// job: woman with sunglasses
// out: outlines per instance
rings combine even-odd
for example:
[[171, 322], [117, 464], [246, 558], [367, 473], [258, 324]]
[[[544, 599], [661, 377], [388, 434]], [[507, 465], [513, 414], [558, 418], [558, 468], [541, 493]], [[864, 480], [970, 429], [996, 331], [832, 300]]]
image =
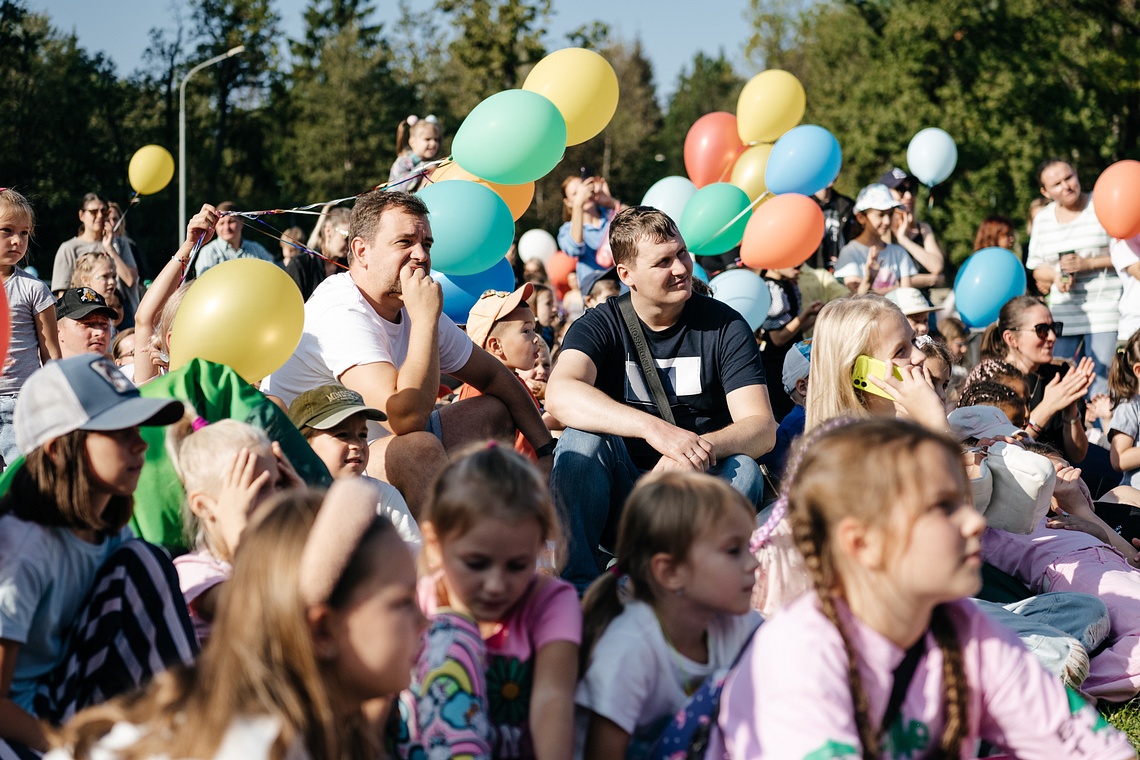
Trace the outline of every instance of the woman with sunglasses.
[[1027, 427], [1036, 440], [1061, 448], [1069, 462], [1081, 463], [1089, 450], [1084, 427], [1084, 398], [1095, 377], [1093, 362], [1087, 357], [1074, 367], [1066, 363], [1054, 363], [1054, 348], [1064, 331], [1063, 323], [1055, 322], [1048, 307], [1040, 299], [1030, 296], [1018, 296], [1005, 304], [1000, 311], [998, 322], [986, 329], [981, 350], [982, 358], [996, 359], [1011, 363], [1025, 374], [1030, 394], [1029, 405], [1031, 410]]
[[79, 234], [61, 244], [55, 256], [51, 284], [51, 288], [57, 297], [70, 287], [76, 261], [82, 255], [88, 253], [104, 253], [111, 257], [119, 282], [119, 290], [130, 291], [135, 288], [138, 278], [137, 264], [130, 245], [125, 238], [115, 235], [109, 214], [109, 206], [105, 199], [95, 193], [88, 193], [83, 197], [79, 210]]

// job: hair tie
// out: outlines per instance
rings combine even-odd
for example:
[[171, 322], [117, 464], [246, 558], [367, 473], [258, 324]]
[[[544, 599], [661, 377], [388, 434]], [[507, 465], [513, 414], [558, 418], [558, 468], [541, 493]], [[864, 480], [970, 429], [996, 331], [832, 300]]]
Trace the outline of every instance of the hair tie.
[[4, 192], [8, 190], [10, 188], [4, 187], [0, 187], [0, 192]]
[[430, 114], [424, 118], [424, 122], [432, 124], [437, 124], [438, 122], [437, 118], [434, 114]]
[[499, 444], [496, 440], [492, 439], [486, 442], [485, 449], [490, 450], [497, 449]]
[[211, 423], [200, 415], [193, 420], [192, 424], [192, 428], [193, 432], [197, 432], [208, 426]]
[[415, 115], [409, 115], [405, 120], [409, 126], [413, 126], [419, 121], [419, 117]]
[[352, 478], [335, 481], [326, 495], [311, 528], [300, 556], [300, 593], [303, 602], [309, 606], [327, 602], [366, 532], [378, 518], [377, 513], [378, 492], [363, 479]]

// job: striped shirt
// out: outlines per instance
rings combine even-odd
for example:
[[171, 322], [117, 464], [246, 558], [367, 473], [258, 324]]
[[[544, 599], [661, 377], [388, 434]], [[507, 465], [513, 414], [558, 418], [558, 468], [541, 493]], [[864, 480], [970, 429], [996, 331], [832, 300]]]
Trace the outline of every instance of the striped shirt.
[[[1066, 294], [1059, 291], [1055, 282], [1049, 294], [1049, 303], [1054, 319], [1065, 323], [1065, 334], [1070, 336], [1117, 331], [1119, 318], [1119, 302], [1122, 296], [1122, 283], [1112, 267], [1091, 272], [1082, 272], [1074, 275], [1070, 291]], [[1074, 252], [1083, 258], [1089, 258], [1108, 255], [1110, 238], [1095, 216], [1092, 194], [1083, 212], [1072, 222], [1061, 224], [1056, 217], [1057, 204], [1053, 202], [1041, 210], [1034, 220], [1026, 265], [1030, 270], [1050, 265], [1059, 271], [1059, 260], [1063, 253]]]

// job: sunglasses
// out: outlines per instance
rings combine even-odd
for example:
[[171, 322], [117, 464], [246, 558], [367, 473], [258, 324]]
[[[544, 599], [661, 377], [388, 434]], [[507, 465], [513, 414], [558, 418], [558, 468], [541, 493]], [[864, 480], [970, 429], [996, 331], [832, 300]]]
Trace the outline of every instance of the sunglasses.
[[1052, 323], [1043, 323], [1037, 324], [1030, 328], [1023, 328], [1016, 331], [1033, 331], [1039, 339], [1043, 340], [1047, 339], [1051, 331], [1057, 339], [1063, 336], [1063, 322], [1054, 322]]

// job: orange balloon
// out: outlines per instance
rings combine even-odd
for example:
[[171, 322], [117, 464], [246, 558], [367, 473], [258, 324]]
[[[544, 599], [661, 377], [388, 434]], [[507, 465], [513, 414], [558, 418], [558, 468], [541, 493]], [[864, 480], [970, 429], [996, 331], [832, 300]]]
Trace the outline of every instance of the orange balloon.
[[558, 251], [549, 258], [545, 265], [550, 282], [557, 292], [560, 298], [566, 293], [569, 287], [569, 275], [576, 270], [577, 258], [570, 256], [562, 251]]
[[454, 161], [433, 171], [431, 177], [432, 182], [441, 182], [451, 180], [467, 180], [486, 186], [500, 196], [510, 209], [513, 219], [517, 221], [525, 212], [533, 200], [535, 189], [534, 181], [518, 185], [506, 185], [489, 182], [474, 175], [462, 168], [458, 163]]
[[1123, 160], [1112, 165], [1105, 170], [1096, 181], [1093, 192], [1095, 213], [1102, 226], [1114, 238], [1125, 239], [1140, 235], [1140, 161], [1132, 160]]
[[753, 214], [746, 227], [741, 245], [741, 260], [748, 267], [755, 269], [784, 269], [801, 265], [817, 250], [822, 240], [825, 228], [825, 219], [821, 208], [814, 199], [800, 194], [786, 193], [768, 199]]
[[725, 112], [713, 112], [700, 117], [691, 127], [686, 136], [684, 146], [684, 163], [689, 177], [698, 188], [714, 183], [728, 181], [733, 163], [744, 148], [738, 136], [736, 115]]

